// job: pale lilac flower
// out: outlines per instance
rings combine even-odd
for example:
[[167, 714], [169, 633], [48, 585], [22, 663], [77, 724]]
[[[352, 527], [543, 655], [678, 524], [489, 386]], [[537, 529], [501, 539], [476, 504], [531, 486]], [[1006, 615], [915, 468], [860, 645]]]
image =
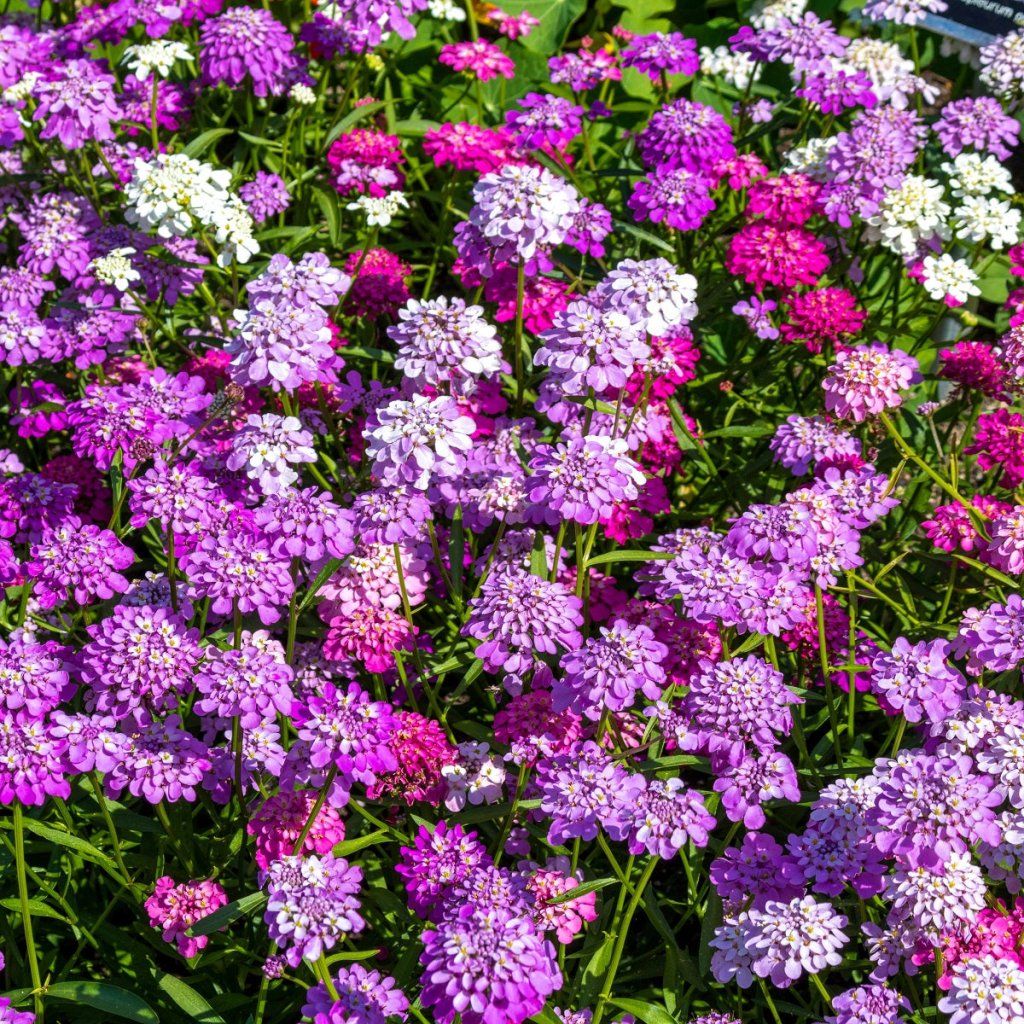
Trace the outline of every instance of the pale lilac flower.
[[840, 351], [831, 367], [823, 383], [826, 410], [839, 416], [861, 422], [888, 409], [899, 407], [902, 403], [901, 393], [920, 380], [917, 359], [897, 349], [891, 350], [879, 342]]
[[953, 969], [950, 991], [938, 1004], [941, 1011], [950, 1015], [950, 1024], [1020, 1024], [1024, 1019], [1024, 969], [1013, 960], [996, 958], [988, 953], [980, 957], [963, 961]]
[[360, 903], [357, 897], [363, 878], [362, 869], [342, 858], [326, 855], [286, 856], [272, 863], [264, 874], [263, 887], [268, 891], [268, 901], [264, 916], [271, 938], [284, 953], [287, 963], [297, 968], [303, 960], [316, 961], [339, 942], [363, 929], [366, 923], [359, 913]]
[[377, 425], [366, 427], [367, 455], [372, 460], [375, 476], [386, 485], [398, 487], [408, 485], [420, 490], [426, 490], [432, 479], [456, 476], [461, 470], [467, 453], [471, 448], [476, 426], [472, 419], [462, 414], [459, 405], [450, 397], [442, 396], [433, 399], [418, 393], [410, 401], [396, 400], [377, 410]]
[[251, 415], [246, 418], [246, 423], [233, 439], [232, 447], [224, 465], [231, 470], [244, 470], [249, 479], [254, 480], [265, 495], [279, 495], [288, 490], [298, 479], [298, 474], [293, 467], [305, 463], [314, 463], [317, 458], [313, 445], [313, 436], [297, 417], [271, 414]]
[[843, 930], [848, 923], [847, 918], [837, 913], [830, 903], [817, 903], [812, 897], [802, 897], [788, 902], [768, 901], [763, 910], [751, 910], [744, 944], [752, 958], [751, 969], [758, 977], [767, 978], [778, 988], [790, 987], [804, 973], [815, 974], [842, 963], [841, 949], [850, 941]]
[[904, 715], [909, 722], [920, 722], [923, 718], [932, 723], [944, 721], [959, 708], [968, 681], [955, 669], [950, 667], [947, 660], [951, 654], [951, 644], [942, 640], [912, 644], [901, 636], [894, 643], [889, 653], [879, 652], [872, 660], [872, 688], [879, 693], [886, 706]]
[[388, 336], [398, 345], [394, 367], [411, 380], [434, 387], [445, 384], [462, 385], [475, 378], [492, 378], [504, 367], [501, 342], [494, 327], [484, 319], [482, 306], [467, 305], [463, 299], [442, 297], [434, 300], [411, 299], [398, 313], [399, 323], [387, 329]]

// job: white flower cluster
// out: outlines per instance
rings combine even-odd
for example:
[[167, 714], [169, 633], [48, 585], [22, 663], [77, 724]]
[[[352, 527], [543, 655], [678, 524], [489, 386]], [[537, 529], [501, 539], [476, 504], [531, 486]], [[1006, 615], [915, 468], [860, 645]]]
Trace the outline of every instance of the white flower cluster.
[[[917, 175], [907, 175], [900, 185], [886, 194], [875, 214], [867, 219], [867, 238], [877, 242], [909, 261], [921, 260], [921, 281], [929, 297], [957, 306], [980, 294], [978, 275], [964, 256], [966, 248], [986, 244], [994, 251], [1001, 251], [1016, 244], [1020, 238], [1023, 215], [1005, 196], [1014, 192], [1010, 173], [994, 156], [965, 152], [940, 165], [947, 184]], [[939, 242], [954, 239], [961, 247], [957, 255], [939, 252]]]
[[788, 170], [804, 173], [816, 180], [823, 181], [827, 177], [826, 173], [825, 162], [829, 153], [838, 140], [836, 136], [822, 138], [812, 138], [804, 145], [795, 147], [785, 155], [785, 164]]
[[944, 199], [944, 187], [940, 182], [917, 175], [907, 175], [898, 187], [887, 192], [877, 212], [867, 219], [866, 237], [872, 241], [877, 241], [894, 253], [909, 258], [916, 255], [921, 245], [940, 239], [947, 239], [950, 235], [947, 219], [951, 209]]
[[984, 196], [996, 191], [1009, 194], [1014, 191], [1010, 172], [995, 157], [966, 152], [960, 154], [951, 162], [944, 163], [941, 168], [948, 176], [952, 195], [956, 197], [971, 196]]
[[980, 295], [980, 290], [976, 283], [978, 277], [966, 261], [955, 259], [950, 253], [943, 253], [939, 256], [931, 255], [924, 257], [922, 268], [922, 282], [930, 297], [935, 300], [950, 300], [955, 304], [963, 304], [971, 296]]
[[487, 742], [469, 742], [458, 744], [459, 761], [454, 764], [441, 766], [441, 774], [447, 786], [445, 805], [452, 812], [461, 811], [467, 805], [489, 804], [502, 799], [506, 770], [499, 756], [491, 753]]
[[129, 222], [165, 238], [186, 237], [195, 232], [209, 232], [214, 243], [220, 247], [217, 257], [218, 266], [226, 267], [234, 260], [244, 264], [259, 252], [259, 246], [253, 236], [254, 223], [241, 199], [230, 190], [231, 175], [228, 170], [218, 169], [182, 154], [159, 154], [152, 161], [136, 160], [132, 180], [125, 186], [126, 216]]
[[428, 9], [431, 16], [441, 21], [462, 22], [466, 20], [467, 16], [465, 9], [453, 0], [429, 0]]
[[905, 57], [897, 44], [866, 36], [851, 40], [838, 64], [841, 68], [864, 72], [872, 84], [872, 89], [880, 103], [889, 103], [897, 109], [904, 109], [908, 106], [910, 97], [920, 93], [926, 103], [933, 103], [939, 96], [938, 88], [916, 74], [913, 61]]
[[700, 51], [700, 66], [703, 73], [721, 76], [727, 83], [740, 91], [744, 91], [759, 71], [759, 66], [749, 54], [732, 52], [726, 45], [719, 45], [714, 48], [702, 47]]
[[24, 102], [30, 98], [36, 85], [41, 77], [41, 72], [31, 71], [25, 71], [23, 77], [3, 91], [3, 98], [5, 102], [12, 105]]
[[179, 60], [192, 60], [192, 53], [184, 43], [167, 40], [154, 40], [145, 44], [126, 47], [122, 61], [140, 81], [147, 81], [151, 74], [161, 78], [167, 78], [174, 63]]
[[94, 258], [88, 267], [99, 282], [115, 287], [118, 291], [125, 292], [132, 284], [140, 279], [140, 274], [133, 266], [130, 257], [136, 253], [136, 249], [129, 247], [121, 247], [110, 251], [106, 256]]
[[395, 190], [382, 197], [363, 195], [347, 205], [347, 209], [361, 211], [366, 215], [368, 226], [388, 226], [400, 210], [409, 208], [408, 200], [402, 191]]
[[316, 102], [316, 93], [311, 87], [303, 83], [296, 83], [291, 88], [289, 92], [289, 97], [297, 106], [313, 106]]
[[986, 242], [996, 251], [1016, 244], [1020, 233], [1021, 211], [1011, 208], [1009, 201], [981, 196], [965, 196], [954, 214], [954, 226], [957, 236], [962, 240], [974, 243]]
[[748, 12], [749, 21], [757, 29], [771, 28], [780, 21], [798, 19], [807, 7], [807, 0], [756, 0]]

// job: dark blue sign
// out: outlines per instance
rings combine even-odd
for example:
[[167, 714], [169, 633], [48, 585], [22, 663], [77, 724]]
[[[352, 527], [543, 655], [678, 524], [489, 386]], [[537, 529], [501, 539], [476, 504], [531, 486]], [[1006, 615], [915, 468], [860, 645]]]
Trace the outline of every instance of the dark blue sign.
[[929, 15], [924, 22], [925, 26], [937, 32], [976, 46], [984, 45], [995, 38], [1024, 27], [1024, 2], [1020, 0], [947, 0], [948, 8], [942, 15]]

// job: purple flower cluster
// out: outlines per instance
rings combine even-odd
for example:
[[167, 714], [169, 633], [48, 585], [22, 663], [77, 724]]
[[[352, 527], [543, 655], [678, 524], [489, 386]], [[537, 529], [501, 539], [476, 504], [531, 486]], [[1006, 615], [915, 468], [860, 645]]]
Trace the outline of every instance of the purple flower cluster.
[[268, 900], [264, 916], [271, 938], [284, 953], [286, 963], [298, 968], [303, 959], [315, 961], [347, 936], [360, 932], [366, 926], [360, 911], [359, 893], [363, 877], [361, 869], [342, 858], [327, 854], [323, 856], [287, 856], [273, 862], [265, 872], [263, 886], [267, 890]]

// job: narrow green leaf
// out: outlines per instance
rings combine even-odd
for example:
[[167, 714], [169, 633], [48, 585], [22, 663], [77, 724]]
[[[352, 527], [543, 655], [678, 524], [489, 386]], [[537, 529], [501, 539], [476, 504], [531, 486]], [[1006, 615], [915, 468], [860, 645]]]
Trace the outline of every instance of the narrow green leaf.
[[453, 593], [457, 601], [461, 602], [463, 590], [463, 579], [465, 548], [465, 534], [464, 530], [461, 505], [458, 505], [453, 516], [449, 538], [449, 562]]
[[567, 902], [589, 893], [597, 891], [610, 885], [619, 884], [616, 878], [607, 877], [582, 883], [578, 886], [561, 894], [557, 897], [545, 900], [545, 905], [555, 905]]
[[640, 240], [661, 250], [670, 253], [674, 255], [674, 250], [671, 244], [666, 240], [643, 229], [624, 221], [615, 220], [613, 221], [615, 228], [635, 237]]
[[73, 850], [85, 859], [102, 867], [120, 881], [121, 876], [115, 863], [105, 854], [87, 842], [74, 835], [30, 818], [25, 817], [24, 822], [24, 829], [51, 843]]
[[419, 118], [413, 118], [409, 119], [403, 119], [396, 121], [394, 128], [396, 134], [402, 137], [417, 137], [422, 136], [431, 130], [438, 127], [438, 122]]
[[610, 999], [613, 1004], [647, 1024], [676, 1024], [675, 1020], [664, 1008], [645, 1001], [629, 998]]
[[188, 984], [175, 976], [165, 974], [158, 980], [158, 986], [179, 1008], [193, 1019], [204, 1024], [225, 1024], [224, 1019], [218, 1014], [204, 997]]
[[280, 142], [238, 130], [237, 135], [259, 147], [280, 148]]
[[263, 906], [267, 899], [267, 894], [258, 891], [226, 905], [194, 924], [188, 931], [189, 936], [209, 935], [226, 927], [239, 918], [247, 916]]
[[587, 567], [611, 564], [618, 562], [643, 562], [659, 560], [670, 560], [676, 556], [674, 552], [647, 551], [638, 549], [625, 549], [597, 555], [587, 560]]
[[670, 397], [667, 401], [674, 432], [681, 451], [697, 450], [699, 446], [696, 442], [686, 422], [681, 409], [676, 400]]
[[368, 960], [377, 957], [380, 953], [379, 949], [344, 951], [330, 955], [327, 959], [328, 965], [344, 962], [356, 962]]
[[701, 976], [705, 977], [709, 971], [713, 950], [710, 944], [716, 929], [722, 922], [723, 913], [722, 902], [714, 887], [710, 887], [707, 906], [701, 924], [698, 960], [698, 964]]
[[580, 976], [581, 995], [580, 999], [581, 1003], [589, 1002], [599, 989], [600, 984], [606, 973], [611, 960], [615, 944], [615, 934], [609, 931], [591, 955]]
[[568, 401], [588, 409], [610, 415], [614, 415], [616, 411], [615, 404], [587, 396], [568, 396]]
[[763, 424], [759, 425], [742, 425], [726, 426], [713, 430], [705, 432], [704, 436], [708, 438], [717, 437], [761, 437], [773, 433], [775, 428], [768, 425]]
[[353, 108], [350, 112], [332, 127], [325, 140], [324, 147], [329, 147], [341, 134], [360, 121], [369, 117], [386, 106], [385, 101], [375, 101], [375, 102]]
[[344, 351], [345, 359], [354, 358], [365, 358], [390, 364], [394, 362], [394, 357], [393, 353], [377, 348], [358, 346], [345, 346]]
[[355, 852], [388, 840], [389, 834], [385, 829], [379, 829], [373, 832], [350, 840], [346, 840], [336, 845], [334, 849], [334, 855], [348, 857]]
[[540, 531], [535, 532], [530, 561], [530, 570], [531, 574], [541, 578], [546, 578], [548, 573], [548, 567], [545, 537]]
[[86, 1006], [137, 1024], [160, 1024], [159, 1018], [152, 1008], [142, 998], [130, 991], [108, 983], [82, 980], [61, 982], [51, 985], [47, 990], [47, 997]]
[[[49, 918], [67, 922], [67, 918], [43, 902], [35, 899], [28, 899], [28, 909], [31, 916]], [[0, 899], [0, 907], [12, 912], [20, 913], [21, 909], [20, 899], [15, 898]]]
[[309, 588], [299, 605], [298, 612], [302, 612], [313, 603], [320, 589], [327, 580], [338, 568], [341, 565], [342, 559], [331, 559], [320, 571], [315, 578]]
[[185, 155], [194, 159], [199, 159], [210, 149], [217, 140], [229, 134], [233, 134], [234, 130], [225, 128], [213, 128], [202, 133], [186, 145], [183, 151]]
[[339, 243], [341, 231], [341, 216], [337, 193], [314, 187], [313, 191], [314, 197], [328, 227], [328, 235], [333, 246]]

